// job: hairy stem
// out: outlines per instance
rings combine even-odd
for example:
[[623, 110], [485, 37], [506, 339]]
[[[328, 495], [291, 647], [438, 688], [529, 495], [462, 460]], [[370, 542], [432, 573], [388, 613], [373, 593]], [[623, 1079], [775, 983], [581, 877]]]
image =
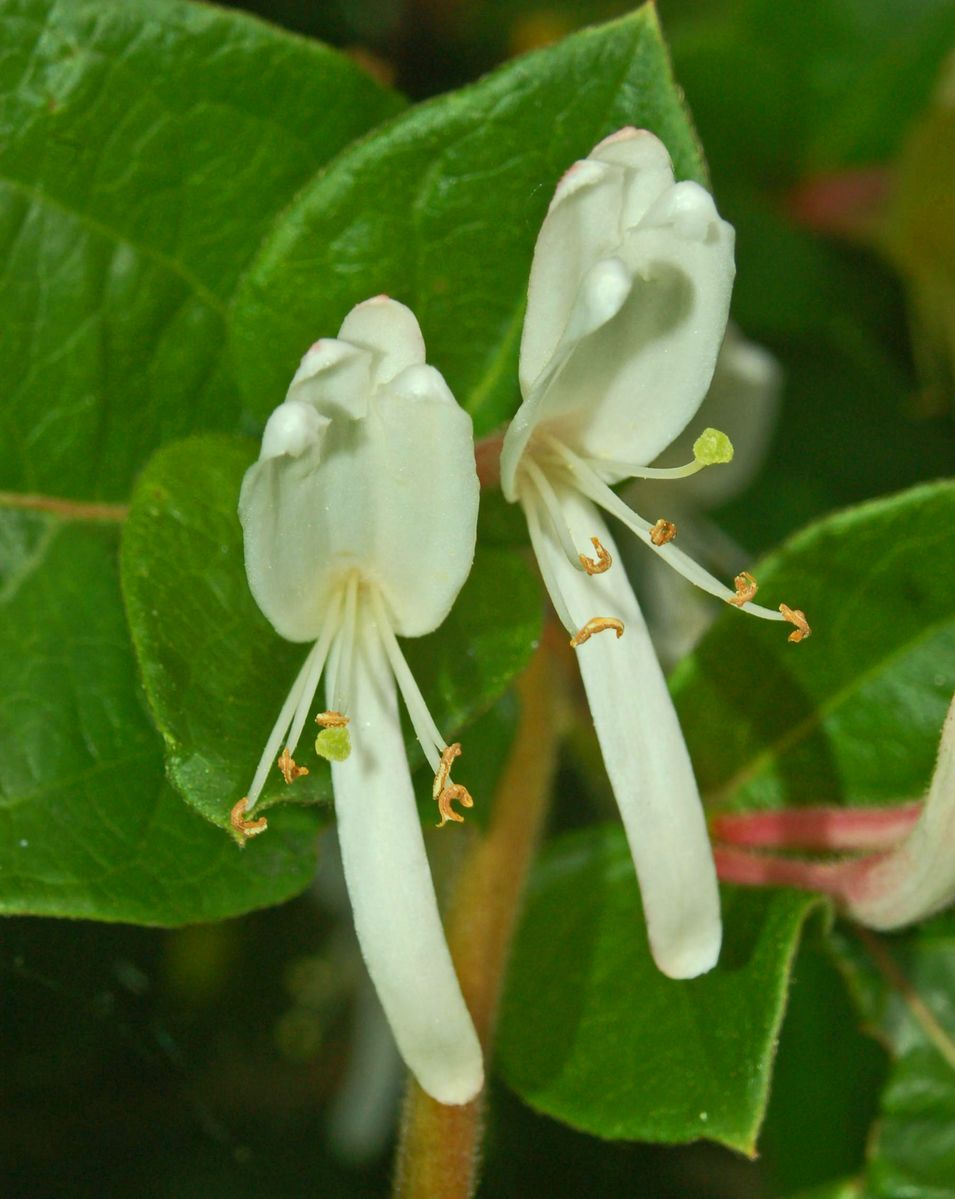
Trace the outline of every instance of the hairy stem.
[[125, 520], [129, 512], [128, 505], [78, 501], [52, 496], [0, 492], [0, 508], [12, 508], [49, 513], [72, 521], [94, 521], [121, 522]]
[[[490, 1050], [509, 947], [526, 878], [541, 829], [555, 771], [558, 728], [554, 699], [555, 673], [549, 652], [542, 646], [518, 685], [521, 713], [517, 734], [497, 789], [490, 829], [465, 863], [457, 884], [447, 923], [448, 940], [461, 986], [486, 1056]], [[399, 1199], [469, 1199], [477, 1186], [483, 1125], [484, 1095], [464, 1106], [445, 1106], [432, 1099], [412, 1080], [405, 1101], [393, 1193]]]

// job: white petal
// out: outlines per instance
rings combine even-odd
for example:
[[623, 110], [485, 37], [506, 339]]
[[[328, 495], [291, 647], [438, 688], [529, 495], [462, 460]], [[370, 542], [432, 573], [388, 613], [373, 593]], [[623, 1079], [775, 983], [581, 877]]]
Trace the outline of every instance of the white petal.
[[264, 430], [260, 452], [260, 460], [279, 457], [285, 455], [298, 459], [307, 448], [320, 446], [330, 422], [329, 418], [322, 416], [310, 403], [288, 399], [272, 412]]
[[416, 318], [409, 308], [385, 295], [380, 295], [356, 305], [346, 317], [339, 332], [339, 339], [368, 351], [374, 359], [373, 374], [375, 383], [388, 382], [407, 367], [425, 363], [425, 343]]
[[377, 637], [366, 635], [356, 649], [353, 680], [352, 753], [345, 762], [331, 765], [343, 865], [360, 947], [402, 1056], [424, 1089], [441, 1103], [462, 1104], [475, 1097], [484, 1082], [481, 1050], [455, 974], [438, 912], [400, 728], [394, 682]]
[[372, 388], [372, 357], [367, 351], [336, 339], [326, 338], [313, 344], [303, 357], [287, 392], [286, 402], [295, 401], [311, 404], [317, 411], [329, 417], [342, 416], [357, 419], [365, 415], [369, 395]]
[[709, 970], [716, 963], [722, 938], [717, 881], [700, 799], [683, 735], [641, 613], [620, 562], [619, 553], [596, 507], [578, 493], [563, 491], [561, 503], [574, 539], [585, 549], [596, 535], [616, 561], [607, 573], [590, 577], [574, 569], [553, 539], [549, 539], [550, 569], [558, 576], [565, 601], [579, 627], [595, 616], [612, 616], [621, 620], [626, 628], [620, 640], [610, 631], [594, 635], [576, 651], [603, 757], [625, 827], [640, 884], [652, 952], [659, 968], [672, 978], [690, 978]]
[[[457, 405], [438, 371], [423, 364], [413, 364], [369, 394], [369, 352], [352, 348], [340, 354], [341, 342], [331, 341], [312, 349], [320, 364], [312, 375], [304, 369], [293, 399], [286, 400], [268, 425], [268, 448], [285, 452], [253, 464], [243, 480], [239, 509], [244, 535], [246, 571], [256, 602], [279, 633], [291, 641], [316, 640], [331, 597], [351, 570], [376, 583], [385, 597], [396, 633], [410, 637], [430, 632], [444, 619], [466, 578], [473, 559], [479, 494], [470, 417]], [[351, 372], [359, 367], [365, 371], [365, 392], [344, 412], [325, 392], [327, 381], [341, 371]], [[314, 421], [309, 417], [306, 393], [316, 405]]]
[[719, 218], [709, 194], [692, 184], [680, 184], [654, 210], [661, 224], [639, 226], [627, 233], [618, 252], [634, 278], [626, 303], [610, 321], [576, 343], [535, 407], [534, 419], [555, 423], [567, 445], [583, 457], [649, 464], [683, 429], [696, 412], [708, 388], [725, 330], [734, 273], [732, 228]]
[[389, 610], [395, 632], [403, 636], [417, 636], [432, 631], [443, 621], [468, 575], [473, 559], [479, 496], [470, 416], [457, 405], [438, 371], [428, 366], [410, 366], [377, 395], [368, 423], [367, 460], [356, 470], [351, 487], [362, 492], [369, 511], [371, 533], [362, 568], [366, 577], [376, 578]]
[[860, 923], [882, 930], [896, 929], [928, 917], [955, 901], [955, 704], [954, 700], [945, 721], [937, 763], [924, 809], [915, 827], [900, 847], [883, 857], [860, 864], [859, 882], [847, 902], [848, 913]]

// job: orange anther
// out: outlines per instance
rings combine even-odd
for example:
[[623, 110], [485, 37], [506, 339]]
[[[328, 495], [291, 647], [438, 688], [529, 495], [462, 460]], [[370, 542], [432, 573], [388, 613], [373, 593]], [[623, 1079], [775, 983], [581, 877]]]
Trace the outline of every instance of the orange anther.
[[779, 611], [788, 622], [792, 623], [795, 627], [788, 637], [789, 642], [798, 643], [811, 636], [811, 629], [805, 616], [801, 610], [790, 609], [786, 604], [779, 604]]
[[578, 555], [584, 570], [590, 575], [602, 574], [609, 569], [613, 561], [612, 556], [603, 546], [597, 537], [592, 537], [591, 541], [597, 556], [596, 561], [583, 554]]
[[586, 642], [595, 634], [612, 629], [618, 639], [623, 635], [624, 625], [619, 619], [611, 617], [594, 617], [587, 622], [570, 640], [571, 647], [576, 648]]
[[741, 608], [745, 603], [752, 601], [758, 591], [758, 585], [754, 577], [748, 572], [744, 571], [735, 577], [734, 584], [736, 592], [735, 596], [727, 598], [727, 602]]
[[230, 823], [233, 830], [240, 835], [242, 845], [250, 837], [258, 835], [267, 829], [267, 820], [264, 816], [253, 820], [246, 818], [245, 814], [247, 802], [247, 797], [242, 797], [232, 808], [230, 812]]
[[290, 784], [298, 778], [309, 774], [309, 768], [298, 766], [292, 758], [287, 745], [277, 760], [277, 765], [282, 774], [286, 784]]
[[675, 538], [677, 534], [677, 525], [660, 517], [650, 531], [650, 540], [656, 546], [662, 546]]

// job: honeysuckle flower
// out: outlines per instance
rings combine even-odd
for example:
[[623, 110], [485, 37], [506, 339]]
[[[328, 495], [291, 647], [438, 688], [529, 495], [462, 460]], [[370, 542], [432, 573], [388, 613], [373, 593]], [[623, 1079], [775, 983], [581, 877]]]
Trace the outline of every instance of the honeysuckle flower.
[[[724, 843], [717, 846], [716, 857], [722, 878], [744, 884], [793, 886], [830, 893], [838, 900], [846, 915], [858, 923], [885, 932], [921, 921], [955, 902], [955, 698], [945, 719], [933, 778], [924, 802], [887, 808], [808, 808], [721, 816], [714, 823], [714, 832]], [[856, 854], [833, 861], [803, 860], [790, 856], [794, 849]], [[767, 849], [786, 850], [787, 856], [774, 857]]]
[[285, 398], [266, 424], [259, 458], [243, 479], [239, 508], [244, 534], [246, 571], [254, 599], [278, 633], [290, 641], [312, 643], [267, 742], [247, 797], [235, 806], [234, 825], [248, 836], [263, 823], [251, 815], [275, 760], [288, 783], [304, 770], [293, 759], [323, 672], [326, 704], [316, 748], [330, 758], [342, 862], [361, 950], [404, 1059], [427, 1092], [442, 1103], [467, 1103], [483, 1085], [481, 1050], [445, 944], [398, 717], [399, 690], [417, 737], [436, 777], [434, 792], [443, 820], [462, 818], [450, 804], [472, 802], [464, 787], [450, 782], [450, 765], [461, 749], [441, 736], [399, 648], [396, 636], [417, 637], [434, 630], [445, 618], [470, 569], [475, 544], [478, 497], [470, 419], [458, 406], [438, 371], [425, 363], [425, 347], [415, 316], [404, 306], [382, 295], [352, 309], [336, 339], [321, 339], [306, 353]]
[[752, 614], [796, 623], [792, 640], [809, 634], [802, 613], [769, 611], [752, 603], [756, 580], [741, 574], [735, 591], [724, 586], [673, 544], [673, 522], [643, 520], [610, 487], [630, 477], [676, 479], [732, 457], [728, 437], [708, 428], [694, 440], [694, 462], [672, 470], [647, 467], [689, 424], [707, 391], [726, 326], [733, 275], [733, 229], [719, 217], [710, 194], [694, 182], [675, 182], [667, 150], [652, 133], [626, 128], [607, 138], [563, 176], [539, 235], [531, 271], [520, 357], [521, 406], [505, 437], [501, 457], [501, 485], [507, 499], [522, 503], [539, 566], [556, 611], [572, 636], [604, 760], [620, 809], [640, 884], [652, 953], [661, 971], [675, 978], [694, 977], [715, 965], [722, 939], [717, 880], [690, 758], [637, 601], [622, 568], [612, 568], [618, 551], [598, 509], [608, 511], [690, 581]]

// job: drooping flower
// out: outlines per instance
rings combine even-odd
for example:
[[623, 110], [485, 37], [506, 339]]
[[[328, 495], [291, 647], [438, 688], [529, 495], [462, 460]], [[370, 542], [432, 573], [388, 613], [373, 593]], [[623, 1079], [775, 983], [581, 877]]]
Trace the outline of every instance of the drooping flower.
[[[924, 801], [893, 807], [814, 807], [722, 815], [715, 820], [716, 858], [721, 878], [743, 885], [784, 885], [825, 892], [837, 898], [846, 915], [860, 924], [886, 932], [921, 921], [955, 902], [955, 698], [945, 719], [933, 778]], [[835, 860], [806, 859], [792, 855], [801, 849], [843, 855]], [[771, 850], [785, 851], [777, 857]]]
[[651, 949], [661, 971], [675, 978], [693, 977], [711, 968], [719, 955], [721, 926], [716, 875], [689, 755], [637, 601], [622, 568], [612, 569], [617, 550], [598, 508], [616, 517], [670, 565], [704, 590], [758, 616], [795, 623], [792, 641], [810, 633], [801, 611], [770, 611], [751, 603], [757, 586], [749, 575], [738, 575], [735, 591], [724, 586], [674, 545], [675, 525], [662, 517], [652, 524], [632, 511], [610, 487], [630, 477], [678, 479], [733, 456], [728, 437], [706, 428], [694, 442], [694, 461], [681, 469], [654, 469], [647, 466], [688, 425], [706, 393], [725, 331], [734, 270], [732, 228], [719, 217], [710, 194], [693, 182], [677, 183], [663, 143], [649, 132], [626, 128], [609, 137], [563, 175], [538, 238], [531, 272], [520, 359], [521, 405], [505, 437], [501, 457], [501, 485], [507, 498], [522, 504], [541, 572], [558, 616], [572, 635], [604, 760], [621, 812], [642, 892]]
[[444, 821], [462, 819], [451, 803], [472, 804], [465, 787], [450, 782], [450, 765], [461, 749], [441, 737], [395, 638], [430, 633], [444, 620], [469, 571], [474, 553], [478, 497], [470, 419], [456, 403], [438, 370], [426, 364], [424, 343], [415, 316], [404, 306], [382, 295], [352, 309], [336, 339], [321, 339], [306, 353], [285, 398], [266, 424], [259, 458], [244, 477], [239, 506], [248, 581], [257, 603], [281, 637], [311, 645], [268, 740], [247, 797], [235, 806], [233, 824], [245, 836], [262, 830], [263, 821], [250, 816], [275, 761], [289, 783], [304, 770], [293, 761], [321, 676], [325, 674], [325, 703], [316, 749], [330, 759], [342, 860], [360, 946], [402, 1055], [425, 1090], [442, 1103], [467, 1103], [483, 1085], [481, 1050], [445, 942], [422, 836], [399, 719], [397, 693], [401, 693], [417, 738], [436, 776], [434, 794]]

